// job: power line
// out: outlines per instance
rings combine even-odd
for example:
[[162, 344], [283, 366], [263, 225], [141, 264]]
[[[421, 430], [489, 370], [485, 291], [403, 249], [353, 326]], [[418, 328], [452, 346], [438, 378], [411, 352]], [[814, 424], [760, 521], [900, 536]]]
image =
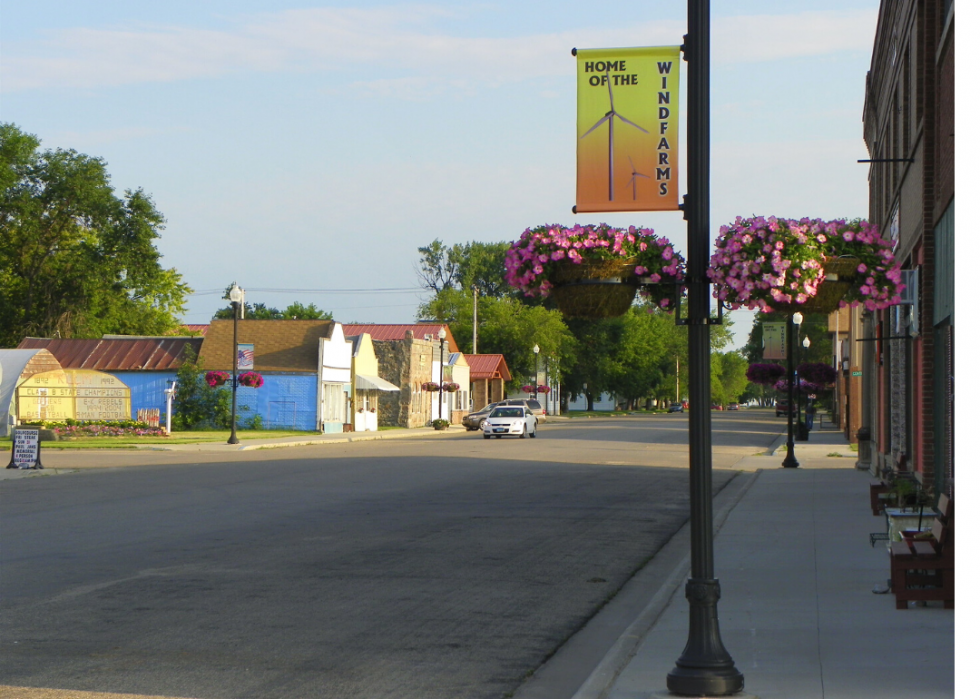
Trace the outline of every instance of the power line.
[[[411, 287], [409, 288], [401, 288], [341, 289], [294, 289], [272, 288], [258, 288], [244, 289], [248, 293], [279, 293], [302, 294], [344, 294], [363, 293], [370, 294], [385, 293], [428, 292], [421, 287]], [[221, 294], [225, 293], [225, 288], [196, 291], [189, 296], [199, 296]]]

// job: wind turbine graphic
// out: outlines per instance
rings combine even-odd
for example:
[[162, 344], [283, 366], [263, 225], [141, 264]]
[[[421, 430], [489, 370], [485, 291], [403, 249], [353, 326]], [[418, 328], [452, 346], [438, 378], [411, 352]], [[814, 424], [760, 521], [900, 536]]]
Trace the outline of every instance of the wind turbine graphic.
[[637, 184], [636, 177], [650, 178], [650, 176], [639, 172], [635, 169], [632, 159], [628, 156], [632, 171], [632, 175], [627, 185], [628, 186], [632, 183], [633, 195], [633, 200], [637, 200]]
[[609, 92], [610, 110], [585, 133], [579, 139], [583, 139], [602, 124], [608, 121], [608, 138], [609, 146], [608, 151], [609, 155], [608, 159], [609, 165], [609, 201], [614, 201], [614, 117], [619, 119], [625, 123], [645, 133], [649, 132], [621, 115], [615, 111], [613, 96], [612, 85], [609, 74], [608, 68], [606, 71], [606, 80]]

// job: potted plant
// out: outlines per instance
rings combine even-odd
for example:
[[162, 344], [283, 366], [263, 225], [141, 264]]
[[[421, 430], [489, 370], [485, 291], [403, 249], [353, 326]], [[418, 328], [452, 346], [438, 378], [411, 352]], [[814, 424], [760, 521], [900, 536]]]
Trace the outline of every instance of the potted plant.
[[561, 312], [566, 316], [598, 318], [623, 315], [629, 308], [641, 284], [654, 304], [670, 310], [676, 302], [676, 287], [684, 278], [683, 260], [667, 239], [658, 237], [652, 229], [631, 227], [625, 229], [599, 224], [568, 227], [549, 225], [528, 228], [505, 254], [506, 282], [529, 296], [552, 296]]
[[864, 220], [785, 219], [774, 217], [737, 218], [733, 224], [722, 226], [716, 242], [717, 250], [710, 259], [708, 275], [714, 285], [714, 295], [732, 309], [743, 307], [769, 312], [773, 311], [830, 313], [840, 307], [864, 305], [867, 310], [882, 309], [900, 302], [901, 270], [892, 250], [895, 242], [880, 237], [877, 227]]
[[538, 386], [537, 387], [537, 392], [541, 394], [545, 394], [549, 393], [552, 389], [548, 386], [544, 385], [540, 385]]
[[440, 384], [436, 382], [426, 382], [421, 385], [421, 390], [427, 392], [438, 392], [440, 389]]
[[442, 384], [442, 390], [445, 392], [453, 393], [458, 391], [460, 389], [460, 385], [457, 383], [447, 382]]
[[257, 388], [261, 387], [264, 383], [264, 379], [259, 373], [252, 371], [248, 371], [238, 376], [238, 383], [243, 386]]
[[432, 425], [434, 429], [439, 431], [446, 430], [450, 424], [448, 420], [444, 419], [437, 418], [432, 420]]
[[228, 372], [220, 371], [207, 371], [204, 378], [206, 383], [212, 388], [216, 388], [222, 386], [230, 379], [230, 375]]

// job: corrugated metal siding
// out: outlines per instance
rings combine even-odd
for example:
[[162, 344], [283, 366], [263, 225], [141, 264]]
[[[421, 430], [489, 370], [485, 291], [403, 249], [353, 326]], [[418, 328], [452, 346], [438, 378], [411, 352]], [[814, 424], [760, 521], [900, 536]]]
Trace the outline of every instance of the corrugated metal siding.
[[184, 348], [189, 345], [198, 353], [204, 339], [182, 337], [170, 339], [159, 338], [109, 339], [72, 339], [26, 338], [18, 345], [19, 349], [47, 349], [57, 358], [62, 367], [69, 369], [90, 369], [108, 372], [133, 371], [175, 371], [182, 363]]
[[479, 380], [486, 379], [501, 378], [505, 381], [511, 380], [511, 375], [502, 354], [477, 354], [479, 355], [466, 354], [464, 356], [470, 368], [470, 374], [471, 380]]
[[176, 372], [124, 372], [107, 372], [124, 382], [131, 389], [131, 397], [132, 419], [136, 419], [137, 411], [141, 409], [159, 409], [161, 417], [161, 426], [166, 422], [166, 397], [164, 390], [169, 387], [169, 382], [176, 379]]
[[952, 201], [935, 228], [935, 242], [936, 246], [935, 263], [934, 326], [939, 326], [948, 318], [953, 325], [954, 309], [954, 207], [955, 201]]

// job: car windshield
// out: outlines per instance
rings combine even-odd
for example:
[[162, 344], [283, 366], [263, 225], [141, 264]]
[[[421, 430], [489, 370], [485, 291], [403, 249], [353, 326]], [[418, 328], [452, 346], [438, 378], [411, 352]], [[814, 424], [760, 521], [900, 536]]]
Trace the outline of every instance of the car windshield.
[[519, 418], [523, 416], [523, 408], [497, 408], [490, 415], [491, 418]]

